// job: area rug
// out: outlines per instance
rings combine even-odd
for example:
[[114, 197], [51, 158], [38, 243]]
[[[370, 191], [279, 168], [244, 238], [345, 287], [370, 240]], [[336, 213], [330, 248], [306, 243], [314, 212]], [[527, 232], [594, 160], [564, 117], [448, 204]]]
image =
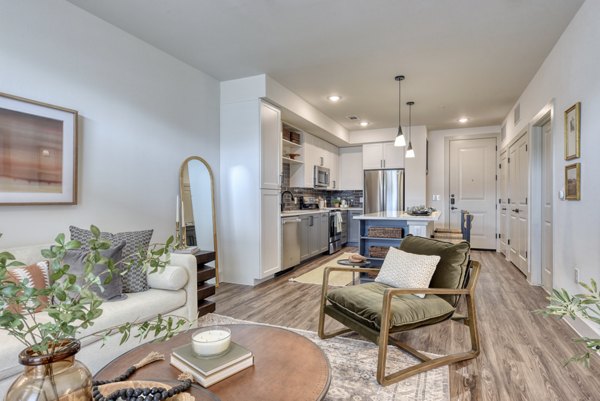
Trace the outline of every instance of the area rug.
[[[340, 259], [347, 259], [352, 253], [343, 253], [341, 256], [323, 263], [312, 270], [294, 278], [290, 278], [289, 281], [311, 284], [322, 285], [323, 279], [323, 274], [326, 267], [349, 267], [347, 266], [343, 266], [337, 263]], [[353, 273], [340, 271], [335, 271], [330, 273], [328, 284], [332, 286], [345, 286], [353, 281]]]
[[[395, 384], [384, 387], [378, 384], [375, 377], [376, 371], [378, 348], [375, 344], [365, 341], [341, 337], [324, 340], [320, 339], [316, 333], [308, 331], [282, 327], [304, 336], [312, 341], [323, 350], [329, 361], [332, 372], [332, 379], [330, 387], [324, 400], [329, 401], [449, 401], [449, 371], [447, 366], [425, 372]], [[388, 370], [410, 366], [418, 362], [415, 358], [391, 346], [388, 351]], [[209, 314], [199, 318], [199, 325], [203, 326], [219, 324], [260, 324], [253, 322], [240, 320], [216, 314]]]

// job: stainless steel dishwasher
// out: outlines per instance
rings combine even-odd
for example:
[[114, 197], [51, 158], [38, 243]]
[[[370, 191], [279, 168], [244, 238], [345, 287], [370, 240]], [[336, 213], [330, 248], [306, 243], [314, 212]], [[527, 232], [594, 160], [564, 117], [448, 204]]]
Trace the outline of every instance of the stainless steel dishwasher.
[[300, 225], [301, 219], [296, 216], [292, 217], [285, 217], [281, 219], [282, 225], [282, 270], [284, 270], [297, 265], [300, 263]]

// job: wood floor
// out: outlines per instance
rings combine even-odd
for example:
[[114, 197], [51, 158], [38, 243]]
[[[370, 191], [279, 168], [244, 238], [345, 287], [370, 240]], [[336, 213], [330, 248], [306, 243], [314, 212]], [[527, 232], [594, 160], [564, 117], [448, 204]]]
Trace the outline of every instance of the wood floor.
[[[564, 362], [571, 356], [582, 351], [582, 346], [570, 342], [577, 334], [564, 322], [532, 313], [546, 305], [545, 292], [539, 287], [530, 287], [520, 272], [496, 253], [473, 251], [472, 258], [481, 262], [482, 268], [476, 298], [482, 349], [481, 355], [475, 360], [450, 367], [450, 388], [452, 400], [519, 401], [593, 401], [600, 400], [600, 358], [594, 356], [589, 369], [574, 363], [564, 366]], [[317, 330], [320, 286], [287, 281], [336, 255], [319, 258], [283, 275], [255, 287], [221, 283], [214, 298], [217, 304], [216, 313], [236, 318], [315, 331]], [[438, 325], [400, 334], [400, 338], [418, 349], [441, 354], [469, 348], [467, 326], [449, 321]], [[337, 327], [335, 322], [329, 321], [328, 327]]]

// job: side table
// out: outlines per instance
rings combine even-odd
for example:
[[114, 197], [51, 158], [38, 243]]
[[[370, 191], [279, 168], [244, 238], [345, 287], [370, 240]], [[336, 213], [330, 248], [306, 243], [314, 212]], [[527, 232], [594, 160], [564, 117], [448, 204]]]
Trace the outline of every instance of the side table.
[[206, 283], [206, 281], [216, 277], [216, 271], [215, 267], [208, 266], [206, 264], [215, 260], [215, 251], [205, 251], [201, 250], [193, 254], [195, 255], [197, 263], [197, 288], [198, 310], [198, 315], [201, 316], [215, 311], [216, 305], [214, 301], [207, 300], [206, 298], [210, 297], [215, 294], [216, 284]]

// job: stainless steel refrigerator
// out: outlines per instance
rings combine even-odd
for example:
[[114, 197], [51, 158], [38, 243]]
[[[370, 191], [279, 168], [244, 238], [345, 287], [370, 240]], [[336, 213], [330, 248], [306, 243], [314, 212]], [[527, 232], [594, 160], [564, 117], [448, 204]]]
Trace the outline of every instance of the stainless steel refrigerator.
[[383, 169], [379, 170], [364, 170], [364, 213], [373, 213], [387, 211], [400, 211], [404, 210], [404, 169]]

